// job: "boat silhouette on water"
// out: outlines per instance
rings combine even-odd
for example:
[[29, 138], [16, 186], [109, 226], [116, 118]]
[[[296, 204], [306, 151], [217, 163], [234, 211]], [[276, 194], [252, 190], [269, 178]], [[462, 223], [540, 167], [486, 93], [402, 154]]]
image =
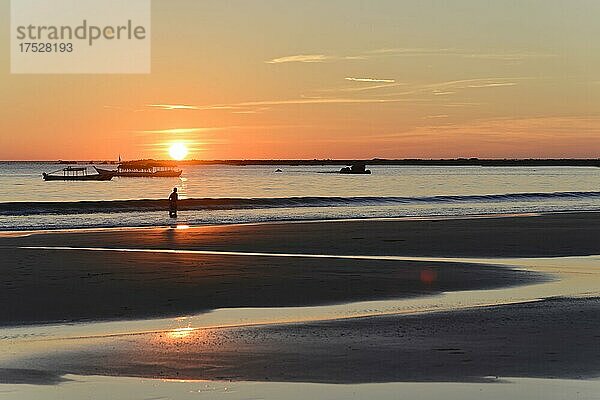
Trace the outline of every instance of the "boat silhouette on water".
[[74, 167], [70, 166], [48, 173], [42, 173], [43, 181], [108, 181], [112, 179], [114, 175], [113, 172], [106, 170], [99, 170], [94, 167], [98, 173], [88, 173], [88, 167]]
[[343, 167], [339, 172], [341, 174], [371, 174], [370, 170], [366, 169], [366, 164], [361, 162], [356, 162], [358, 163], [355, 163], [350, 166]]
[[141, 161], [136, 161], [124, 162], [118, 165], [117, 170], [109, 170], [93, 167], [100, 173], [111, 173], [115, 176], [120, 177], [178, 177], [182, 174], [182, 170], [176, 168], [176, 163], [165, 162], [161, 162], [150, 160], [143, 160]]

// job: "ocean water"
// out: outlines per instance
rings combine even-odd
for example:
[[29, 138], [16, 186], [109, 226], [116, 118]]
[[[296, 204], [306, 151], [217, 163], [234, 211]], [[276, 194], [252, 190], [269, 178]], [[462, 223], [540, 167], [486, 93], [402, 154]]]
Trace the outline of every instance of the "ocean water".
[[[54, 171], [64, 166], [53, 164], [12, 162], [0, 164], [0, 230], [52, 229], [187, 224], [191, 225], [202, 224], [350, 218], [372, 218], [450, 216], [593, 210], [600, 210], [600, 168], [588, 167], [445, 167], [373, 166], [371, 175], [342, 175], [334, 173], [340, 167], [330, 166], [184, 166], [181, 178], [115, 178], [108, 182], [44, 182], [40, 173]], [[173, 187], [177, 187], [181, 198], [179, 217], [175, 220], [168, 218], [165, 201]], [[281, 168], [283, 173], [275, 173], [276, 168]]]

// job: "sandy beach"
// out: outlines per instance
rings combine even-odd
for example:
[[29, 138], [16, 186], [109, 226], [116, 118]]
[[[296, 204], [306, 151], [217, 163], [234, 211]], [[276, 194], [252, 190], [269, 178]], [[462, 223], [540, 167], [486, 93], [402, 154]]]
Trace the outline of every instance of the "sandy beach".
[[[306, 255], [460, 257], [566, 256], [600, 254], [600, 216], [596, 213], [564, 214], [533, 216], [464, 219], [319, 222], [305, 223], [208, 226], [185, 229], [163, 228], [34, 234], [26, 236], [0, 238], [0, 252], [3, 259], [0, 300], [12, 306], [0, 309], [0, 326], [26, 323], [170, 316], [228, 307], [258, 307], [303, 306], [426, 295], [457, 290], [487, 289], [531, 283], [545, 278], [531, 273], [498, 267], [451, 263], [386, 260], [286, 257], [282, 255]], [[241, 253], [239, 255], [116, 251], [94, 251], [90, 249], [152, 250], [188, 250]], [[276, 257], [245, 255], [263, 252]]]
[[130, 230], [124, 229], [66, 233], [37, 234], [19, 238], [0, 238], [0, 246], [70, 246], [77, 247], [177, 249], [308, 254], [351, 255], [393, 255], [437, 257], [551, 257], [599, 254], [600, 213], [589, 212], [519, 216], [507, 216], [472, 218], [410, 220], [412, 219], [337, 221], [208, 226], [189, 229], [154, 228]]
[[360, 301], [422, 296], [452, 291], [496, 288], [531, 283], [545, 279], [542, 275], [507, 268], [456, 263], [296, 258], [219, 255], [112, 252], [75, 250], [22, 249], [16, 250], [0, 250], [0, 256], [5, 260], [0, 301], [11, 306], [0, 309], [0, 324], [4, 325], [173, 316], [210, 311], [217, 308], [307, 306]]
[[[491, 263], [384, 259], [388, 256], [423, 257], [562, 257], [600, 254], [600, 215], [596, 213], [567, 213], [546, 215], [427, 220], [373, 220], [108, 230], [36, 233], [22, 236], [8, 235], [0, 239], [2, 263], [0, 302], [11, 306], [0, 309], [0, 324], [5, 327], [50, 323], [173, 317], [226, 308], [255, 307], [316, 306], [374, 300], [428, 297], [455, 292], [496, 290], [538, 284], [558, 279], [556, 275]], [[182, 379], [348, 383], [412, 381], [486, 381], [490, 376], [583, 378], [599, 376], [600, 304], [596, 297], [582, 298], [548, 298], [544, 300], [411, 315], [387, 315], [312, 322], [202, 329], [190, 327], [169, 332], [161, 331], [64, 339], [60, 347], [47, 342], [45, 352], [19, 356], [0, 365], [0, 383], [61, 383], [65, 374], [125, 376]]]
[[167, 379], [343, 383], [404, 382], [410, 381], [465, 382], [493, 381], [501, 377], [571, 378], [578, 379], [596, 377], [600, 374], [599, 358], [600, 304], [599, 299], [554, 299], [527, 304], [519, 304], [445, 313], [349, 319], [328, 322], [217, 329], [184, 330], [72, 341], [73, 350], [50, 350], [41, 355], [12, 363], [9, 369], [0, 370], [0, 382], [57, 383], [64, 374], [124, 376]]

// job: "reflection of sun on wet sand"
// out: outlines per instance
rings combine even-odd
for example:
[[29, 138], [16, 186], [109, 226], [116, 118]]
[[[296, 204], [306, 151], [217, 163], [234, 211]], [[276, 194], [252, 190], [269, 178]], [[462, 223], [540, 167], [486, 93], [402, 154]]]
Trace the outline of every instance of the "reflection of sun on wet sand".
[[600, 322], [600, 301], [596, 299], [554, 299], [532, 303], [498, 306], [480, 309], [414, 315], [343, 319], [323, 322], [215, 329], [190, 329], [102, 338], [72, 340], [60, 344], [61, 350], [48, 351], [10, 363], [11, 368], [51, 370], [55, 380], [64, 374], [127, 376], [179, 379], [239, 380], [350, 383], [409, 381], [484, 381], [492, 377], [590, 378], [600, 374], [600, 349], [597, 345]]
[[[559, 294], [596, 296], [593, 286], [582, 285], [580, 290], [558, 291], [560, 283], [546, 271], [596, 278], [592, 271], [577, 267], [577, 259], [555, 259], [544, 269], [529, 268], [527, 262], [514, 260], [519, 269], [481, 263], [400, 259], [407, 256], [452, 257], [570, 256], [600, 254], [600, 217], [595, 213], [517, 217], [424, 221], [366, 221], [249, 225], [209, 227], [54, 233], [0, 238], [0, 250], [3, 260], [0, 299], [12, 307], [0, 309], [0, 323], [6, 326], [37, 322], [97, 320], [171, 316], [235, 307], [313, 306], [370, 300], [409, 299], [416, 304], [438, 300], [421, 297], [444, 294], [447, 299], [466, 290], [475, 290], [473, 297], [485, 298], [486, 290], [506, 288], [504, 302], [511, 303], [533, 283], [542, 298]], [[224, 379], [335, 382], [375, 382], [404, 380], [473, 381], [491, 375], [533, 377], [590, 377], [600, 373], [596, 342], [600, 332], [600, 305], [595, 298], [573, 300], [565, 298], [518, 304], [510, 304], [408, 316], [385, 316], [345, 319], [350, 314], [336, 314], [339, 320], [272, 325], [203, 329], [179, 319], [172, 329], [132, 335], [109, 335], [62, 340], [60, 345], [37, 340], [36, 346], [53, 351], [20, 352], [13, 358], [4, 356], [0, 365], [0, 381], [26, 380], [56, 382], [62, 374], [98, 374], [195, 379]], [[54, 372], [39, 377], [30, 370]], [[384, 260], [378, 256], [399, 256]]]
[[191, 335], [195, 330], [196, 329], [189, 327], [185, 327], [187, 328], [180, 328], [174, 329], [166, 333], [171, 338], [175, 339], [179, 339], [187, 337]]

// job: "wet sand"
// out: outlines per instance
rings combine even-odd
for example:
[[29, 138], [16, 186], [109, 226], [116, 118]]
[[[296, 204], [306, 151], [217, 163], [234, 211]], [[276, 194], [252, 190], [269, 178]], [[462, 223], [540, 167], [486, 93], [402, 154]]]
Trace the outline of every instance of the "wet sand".
[[75, 250], [19, 249], [0, 249], [0, 256], [3, 262], [0, 268], [0, 303], [10, 307], [0, 307], [0, 326], [50, 322], [125, 319], [182, 315], [203, 312], [218, 308], [308, 306], [371, 300], [414, 297], [461, 290], [487, 289], [534, 283], [548, 278], [540, 274], [502, 267], [463, 263], [328, 259], [190, 254], [107, 252]]
[[[9, 365], [10, 370], [0, 370], [0, 380], [9, 383], [19, 377], [18, 371], [22, 368], [24, 373], [19, 379], [39, 384], [58, 382], [63, 374], [126, 376], [154, 378], [251, 381], [354, 383], [410, 381], [457, 381], [464, 382], [493, 381], [498, 377], [587, 378], [600, 376], [600, 299], [552, 299], [530, 303], [507, 305], [467, 310], [416, 315], [360, 318], [313, 323], [215, 329], [188, 330], [86, 339], [73, 342], [73, 350], [49, 351], [33, 358], [15, 361]], [[31, 369], [45, 371], [33, 376]]]
[[[600, 218], [598, 213], [565, 213], [539, 216], [417, 221], [388, 220], [216, 226], [181, 229], [161, 228], [52, 233], [0, 238], [0, 303], [11, 305], [0, 309], [0, 325], [8, 326], [59, 321], [89, 321], [185, 315], [225, 307], [249, 307], [304, 306], [425, 296], [454, 291], [493, 289], [539, 282], [557, 277], [501, 266], [457, 262], [297, 257], [302, 254], [347, 256], [492, 257], [552, 257], [600, 254]], [[347, 383], [410, 381], [483, 381], [489, 376], [583, 378], [600, 376], [600, 299], [549, 298], [543, 301], [412, 315], [394, 315], [303, 323], [209, 329], [182, 329], [164, 332], [64, 339], [54, 350], [51, 340], [40, 344], [46, 351], [21, 354], [0, 364], [0, 382], [59, 383], [64, 374], [150, 377], [158, 378]], [[269, 253], [270, 256], [157, 252], [152, 249]], [[106, 248], [99, 251], [83, 248]], [[135, 252], [117, 250], [147, 250]]]
[[201, 250], [332, 255], [468, 256], [548, 256], [600, 254], [600, 213], [564, 213], [538, 216], [432, 220], [376, 220], [194, 227], [189, 229], [152, 228], [35, 234], [23, 237], [0, 237], [0, 302], [11, 306], [0, 308], [0, 325], [8, 325], [65, 321], [125, 319], [170, 316], [208, 311], [216, 308], [305, 306], [420, 296], [459, 290], [489, 289], [531, 283], [543, 279], [540, 275], [505, 268], [463, 264], [389, 260], [313, 259], [298, 257], [113, 252], [59, 249], [23, 249], [24, 246], [62, 246], [104, 248]]
[[586, 212], [582, 213], [562, 213], [533, 216], [498, 217], [426, 220], [368, 220], [209, 226], [186, 229], [153, 228], [149, 229], [126, 229], [65, 233], [38, 234], [20, 238], [10, 237], [0, 238], [0, 246], [61, 246], [127, 248], [190, 249], [202, 250], [312, 254], [365, 255], [392, 255], [446, 257], [541, 257], [591, 255], [600, 254], [600, 213]]
[[600, 254], [600, 213], [564, 213], [538, 216], [432, 220], [377, 220], [194, 227], [189, 229], [156, 228], [46, 233], [20, 237], [10, 236], [0, 238], [0, 303], [11, 305], [0, 309], [0, 326], [61, 321], [103, 320], [171, 316], [208, 311], [214, 308], [303, 306], [420, 296], [459, 290], [487, 289], [529, 283], [543, 278], [539, 275], [503, 268], [453, 263], [338, 259], [319, 259], [230, 255], [113, 252], [57, 249], [22, 249], [23, 246], [59, 246], [137, 249], [172, 249], [336, 255], [475, 256], [548, 256]]

